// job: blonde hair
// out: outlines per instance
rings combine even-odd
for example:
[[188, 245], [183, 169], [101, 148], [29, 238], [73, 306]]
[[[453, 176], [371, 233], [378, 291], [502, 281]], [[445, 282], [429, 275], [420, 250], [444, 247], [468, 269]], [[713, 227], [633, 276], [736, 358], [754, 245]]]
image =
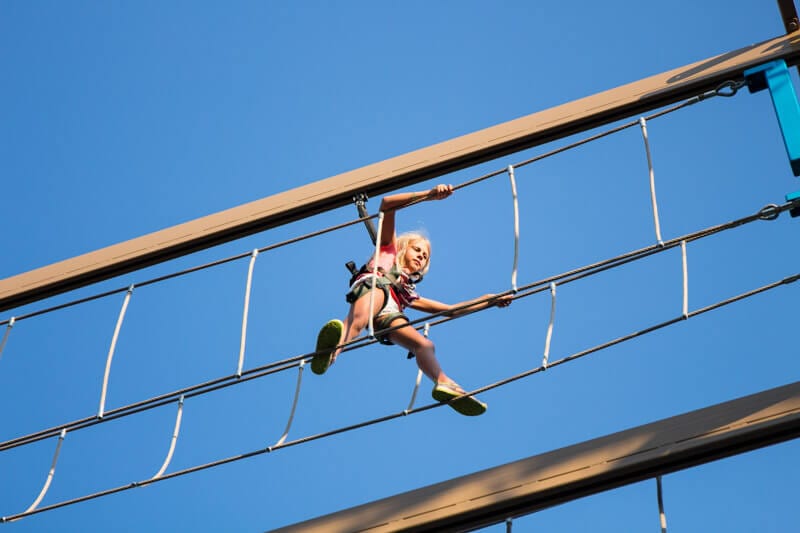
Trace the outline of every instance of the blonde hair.
[[396, 263], [398, 267], [402, 268], [403, 266], [401, 262], [405, 256], [405, 252], [410, 244], [421, 241], [425, 243], [428, 249], [428, 258], [424, 266], [420, 272], [422, 275], [427, 274], [430, 266], [431, 256], [431, 244], [429, 238], [418, 232], [406, 232], [396, 237], [396, 248], [397, 252], [396, 259]]

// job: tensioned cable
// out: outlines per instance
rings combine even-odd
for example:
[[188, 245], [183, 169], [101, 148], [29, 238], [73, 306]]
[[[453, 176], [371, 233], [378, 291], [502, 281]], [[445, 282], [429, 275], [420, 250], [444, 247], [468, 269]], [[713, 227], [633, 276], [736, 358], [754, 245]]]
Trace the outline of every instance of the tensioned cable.
[[[102, 420], [92, 417], [85, 418], [0, 443], [0, 452], [50, 437], [65, 428], [73, 431], [154, 408], [174, 402], [181, 395], [188, 397], [201, 395], [243, 382], [273, 374], [296, 367], [298, 362], [314, 356], [318, 352], [311, 352], [274, 362], [245, 371], [240, 378], [234, 374], [158, 396], [106, 412]], [[758, 220], [774, 220], [783, 212], [794, 206], [795, 202], [789, 202], [779, 206], [772, 204], [761, 209], [755, 214], [740, 218], [664, 242], [663, 245], [653, 245], [531, 283], [521, 288], [515, 299], [533, 295], [548, 289], [551, 283], [556, 282], [562, 285], [656, 254], [661, 253], [687, 242], [701, 239]], [[377, 335], [384, 335], [402, 327], [412, 326], [462, 310], [509, 293], [507, 292], [480, 301], [454, 308], [448, 311], [428, 315], [399, 326], [395, 326], [376, 332]], [[344, 352], [354, 350], [376, 343], [373, 339], [361, 337], [341, 346]], [[448, 317], [430, 323], [433, 327], [458, 317]]]
[[[645, 117], [648, 121], [658, 118], [715, 96], [730, 97], [734, 96], [745, 82], [725, 81], [714, 90], [692, 97], [685, 101]], [[515, 164], [512, 166], [519, 168], [558, 154], [635, 126], [639, 124], [639, 119], [625, 123], [547, 152]], [[504, 173], [506, 169], [500, 169], [475, 178], [458, 185], [453, 190], [457, 190], [480, 182]]]
[[[705, 92], [680, 103], [645, 117], [650, 120], [663, 116], [715, 96], [733, 97], [745, 82], [726, 81], [713, 90]], [[522, 167], [623, 130], [639, 124], [637, 120], [607, 130], [515, 164], [515, 168]], [[250, 256], [252, 252], [245, 252], [136, 283], [136, 287], [143, 287], [224, 264]], [[379, 214], [374, 214], [315, 231], [258, 249], [259, 254], [265, 252], [289, 245], [377, 218]], [[27, 313], [16, 317], [17, 321], [31, 318], [123, 292], [127, 290], [126, 286]], [[486, 180], [504, 173], [508, 170], [504, 168], [464, 182], [453, 187], [454, 191]], [[424, 200], [419, 198], [396, 209], [408, 207]], [[11, 319], [0, 320], [0, 326], [8, 324]]]
[[[176, 471], [162, 476], [128, 484], [63, 501], [30, 511], [0, 518], [0, 523], [12, 521], [28, 516], [94, 499], [161, 481], [190, 474], [286, 448], [299, 445], [407, 416], [443, 406], [459, 399], [459, 397], [446, 402], [437, 402], [410, 410], [406, 410], [297, 439], [281, 444], [259, 449]], [[572, 354], [549, 364], [548, 369], [573, 361], [599, 351], [675, 324], [684, 320], [683, 315], [645, 328], [582, 351]], [[700, 315], [762, 293], [780, 286], [796, 282], [800, 277], [800, 272], [777, 281], [688, 313], [689, 318]], [[544, 367], [540, 366], [468, 392], [464, 396], [471, 396], [500, 387], [544, 371]]]

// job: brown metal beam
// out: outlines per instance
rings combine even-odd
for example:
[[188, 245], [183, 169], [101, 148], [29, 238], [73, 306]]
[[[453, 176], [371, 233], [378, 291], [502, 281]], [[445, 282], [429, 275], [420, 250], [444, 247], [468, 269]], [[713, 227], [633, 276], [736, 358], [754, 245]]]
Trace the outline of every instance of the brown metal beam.
[[782, 18], [787, 35], [800, 29], [800, 21], [798, 17], [795, 5], [793, 0], [778, 0], [778, 5]]
[[452, 532], [470, 530], [501, 522], [508, 517], [521, 516], [578, 498], [788, 440], [800, 437], [800, 381], [792, 384], [766, 391], [493, 468], [276, 530], [281, 533], [324, 533], [335, 531], [382, 533], [393, 532]]
[[0, 282], [0, 312], [184, 255], [349, 204], [355, 194], [364, 193], [373, 196], [433, 178], [505, 155], [542, 144], [673, 103], [715, 88], [724, 81], [741, 78], [744, 70], [774, 59], [785, 59], [790, 65], [800, 61], [800, 40], [790, 36], [781, 36], [762, 43], [720, 55], [642, 80], [479, 131], [243, 205], [5, 279]]

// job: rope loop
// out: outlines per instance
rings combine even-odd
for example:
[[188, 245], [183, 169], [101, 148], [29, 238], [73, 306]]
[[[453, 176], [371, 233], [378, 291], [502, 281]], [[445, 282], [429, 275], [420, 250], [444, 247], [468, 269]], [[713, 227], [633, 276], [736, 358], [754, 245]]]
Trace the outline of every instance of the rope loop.
[[729, 80], [722, 83], [716, 88], [714, 92], [716, 96], [729, 97], [735, 96], [740, 88], [746, 85], [746, 81], [737, 81]]
[[781, 211], [778, 205], [774, 204], [769, 204], [764, 207], [758, 212], [758, 216], [760, 220], [766, 220], [768, 221], [777, 219], [780, 215]]

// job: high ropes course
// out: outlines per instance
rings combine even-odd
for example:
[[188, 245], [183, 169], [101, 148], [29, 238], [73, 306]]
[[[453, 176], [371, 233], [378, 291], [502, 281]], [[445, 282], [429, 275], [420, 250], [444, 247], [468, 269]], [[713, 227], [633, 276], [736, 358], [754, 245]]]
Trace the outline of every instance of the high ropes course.
[[[8, 310], [216, 244], [350, 203], [359, 195], [361, 217], [258, 249], [49, 307], [45, 307], [0, 321], [0, 372], [3, 350], [13, 339], [12, 331], [32, 319], [99, 299], [121, 296], [122, 300], [105, 363], [97, 410], [85, 416], [0, 442], [0, 451], [4, 452], [44, 440], [54, 440], [55, 450], [41, 490], [26, 509], [3, 515], [0, 522], [10, 522], [41, 513], [315, 441], [441, 407], [445, 402], [416, 406], [416, 398], [421, 379], [420, 370], [408, 404], [401, 409], [376, 418], [301, 437], [289, 438], [301, 392], [304, 369], [315, 353], [303, 353], [251, 368], [244, 367], [254, 263], [261, 254], [358, 224], [368, 224], [383, 214], [365, 214], [364, 196], [391, 190], [629, 117], [647, 109], [661, 110], [458, 184], [456, 190], [495, 178], [505, 177], [509, 180], [514, 218], [514, 254], [508, 289], [501, 294], [517, 299], [548, 292], [551, 304], [549, 322], [542, 326], [544, 343], [540, 365], [468, 392], [470, 396], [498, 388], [588, 356], [605, 349], [793, 283], [800, 278], [800, 272], [790, 272], [779, 279], [698, 309], [689, 309], [689, 244], [753, 223], [769, 223], [788, 210], [794, 215], [800, 210], [798, 195], [788, 194], [784, 203], [756, 207], [738, 218], [670, 239], [662, 238], [647, 123], [712, 98], [733, 98], [745, 85], [751, 91], [770, 89], [793, 169], [800, 171], [796, 134], [784, 126], [788, 106], [773, 81], [786, 74], [787, 64], [800, 58], [800, 45], [784, 36], [726, 56], [704, 72], [665, 83], [692, 69], [693, 65], [465, 137], [293, 191], [245, 207], [249, 213], [262, 212], [260, 220], [240, 210], [227, 212], [228, 224], [219, 225], [219, 215], [194, 223], [195, 232], [187, 232], [185, 227], [165, 231], [149, 240], [170, 243], [161, 247], [145, 246], [135, 240], [0, 282], [0, 309]], [[520, 204], [516, 189], [517, 171], [541, 160], [623, 130], [639, 127], [647, 157], [654, 244], [528, 283], [518, 283], [519, 223]], [[115, 349], [130, 303], [137, 293], [147, 287], [221, 265], [247, 259], [247, 270], [238, 356], [230, 374], [115, 408], [107, 408], [106, 400]], [[681, 251], [682, 308], [668, 319], [557, 359], [550, 359], [550, 343], [556, 331], [557, 288], [669, 250]], [[294, 369], [297, 374], [294, 396], [283, 432], [267, 446], [179, 470], [169, 471], [185, 410], [191, 408], [191, 399]], [[61, 450], [68, 436], [85, 429], [168, 405], [177, 412], [163, 463], [149, 475], [129, 483], [41, 506], [54, 479]], [[449, 312], [425, 316], [410, 323], [428, 335], [431, 328], [459, 318]], [[344, 352], [353, 352], [377, 342], [376, 338], [396, 328], [373, 332], [370, 326], [370, 334], [343, 345]], [[172, 230], [190, 236], [179, 242], [164, 238]], [[291, 199], [317, 197], [297, 209]], [[470, 151], [458, 150], [459, 145], [474, 146]], [[404, 164], [413, 160], [429, 162], [425, 164]], [[320, 189], [340, 191], [320, 195]], [[584, 109], [576, 120], [573, 110]], [[201, 228], [223, 226], [211, 232]], [[127, 246], [131, 254], [118, 253]], [[110, 259], [125, 256], [124, 261]]]

